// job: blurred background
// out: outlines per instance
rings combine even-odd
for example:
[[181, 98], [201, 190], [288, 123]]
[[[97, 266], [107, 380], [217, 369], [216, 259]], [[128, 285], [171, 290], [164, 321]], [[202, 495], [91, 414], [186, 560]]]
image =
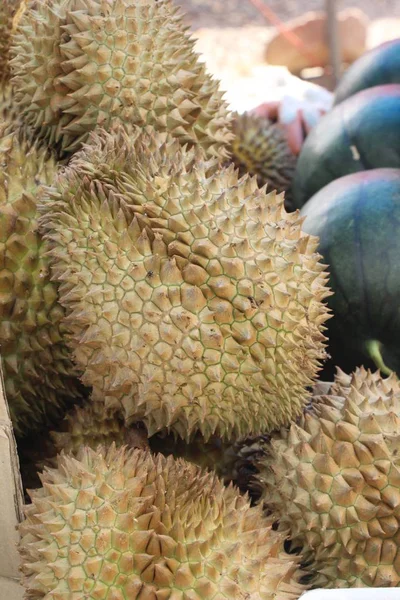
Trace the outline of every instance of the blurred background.
[[[180, 4], [186, 13], [194, 29], [206, 27], [240, 27], [248, 25], [256, 25], [261, 26], [265, 25], [262, 15], [249, 0], [178, 0], [177, 4]], [[354, 7], [361, 9], [370, 19], [380, 19], [385, 16], [400, 18], [400, 0], [338, 0], [337, 5], [339, 9]], [[309, 11], [318, 11], [324, 9], [324, 0], [270, 0], [264, 3], [281, 19], [285, 21], [298, 17]]]
[[336, 42], [340, 53], [340, 69], [341, 73], [367, 49], [377, 46], [383, 42], [400, 36], [400, 0], [280, 0], [177, 0], [186, 16], [186, 20], [197, 40], [197, 51], [201, 53], [210, 71], [221, 80], [222, 88], [227, 92], [226, 97], [232, 108], [241, 112], [254, 107], [266, 100], [280, 100], [284, 94], [296, 95], [297, 78], [319, 84], [329, 89], [333, 89], [338, 78], [333, 76], [332, 71], [327, 12], [328, 4], [335, 15]]

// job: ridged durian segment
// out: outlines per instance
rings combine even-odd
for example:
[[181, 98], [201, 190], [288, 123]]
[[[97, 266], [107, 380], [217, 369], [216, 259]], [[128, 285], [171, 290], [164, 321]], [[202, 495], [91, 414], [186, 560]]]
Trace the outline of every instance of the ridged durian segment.
[[113, 135], [102, 132], [92, 136], [93, 145], [75, 156], [59, 178], [43, 207], [42, 227], [51, 243], [52, 273], [60, 285], [60, 301], [67, 309], [74, 359], [83, 372], [83, 381], [103, 395], [110, 406], [122, 406], [128, 423], [143, 419], [150, 435], [165, 427], [186, 440], [198, 429], [207, 440], [214, 433], [226, 438], [239, 438], [277, 428], [299, 415], [308, 396], [306, 387], [312, 383], [324, 353], [323, 325], [328, 313], [322, 301], [327, 295], [326, 274], [315, 251], [317, 240], [302, 233], [299, 216], [286, 214], [281, 197], [258, 189], [255, 179], [239, 178], [233, 167], [214, 173], [212, 160], [204, 163], [198, 153], [181, 149], [175, 140], [147, 132], [138, 134], [135, 146], [121, 130]]
[[11, 65], [17, 100], [27, 122], [42, 136], [62, 153], [74, 152], [98, 124], [106, 128], [115, 120], [128, 124], [143, 126], [150, 123], [159, 131], [168, 131], [183, 144], [200, 145], [211, 156], [226, 160], [232, 135], [230, 117], [217, 82], [207, 72], [205, 66], [194, 51], [194, 41], [189, 36], [178, 9], [169, 1], [145, 0], [49, 0], [36, 4], [23, 18], [13, 41]]
[[80, 385], [75, 379], [75, 369], [69, 358], [69, 352], [63, 341], [64, 330], [61, 322], [64, 316], [64, 309], [57, 303], [57, 285], [50, 281], [49, 259], [46, 255], [47, 248], [37, 230], [37, 202], [41, 192], [41, 186], [52, 183], [56, 175], [57, 166], [54, 159], [20, 134], [9, 132], [9, 122], [0, 123], [0, 350], [5, 378], [5, 387], [14, 426], [18, 434], [25, 433], [41, 426], [47, 420], [58, 416], [66, 401], [71, 401], [80, 395]]
[[290, 201], [290, 189], [296, 165], [297, 159], [290, 149], [286, 136], [280, 126], [271, 122], [267, 119], [245, 113], [235, 115], [233, 130], [235, 137], [231, 146], [232, 160], [238, 168], [241, 175], [248, 173], [256, 176], [260, 187], [266, 185], [268, 190], [275, 190], [280, 193], [285, 191], [285, 205], [287, 209], [291, 208]]
[[46, 470], [42, 476], [43, 488], [31, 492], [32, 504], [26, 508], [26, 520], [20, 525], [22, 566], [28, 598], [91, 600], [148, 600], [157, 598], [168, 600], [223, 599], [236, 600], [296, 600], [305, 588], [296, 582], [300, 574], [294, 559], [284, 552], [282, 536], [273, 531], [258, 507], [251, 508], [247, 499], [231, 486], [227, 488], [212, 474], [203, 472], [197, 467], [182, 460], [175, 461], [140, 450], [128, 451], [111, 447], [107, 452], [100, 447], [96, 451], [84, 448], [78, 460], [63, 454], [59, 459], [58, 469]]
[[125, 445], [132, 447], [146, 449], [148, 445], [147, 430], [138, 423], [138, 426], [126, 427], [121, 412], [107, 409], [104, 402], [93, 397], [82, 407], [75, 407], [65, 415], [62, 431], [51, 432], [51, 437], [58, 452], [63, 451], [70, 454], [78, 454], [84, 445], [94, 449], [100, 445], [109, 446], [114, 442], [118, 447]]
[[11, 41], [11, 37], [13, 29], [19, 19], [20, 15], [26, 4], [26, 0], [1, 0], [0, 5], [0, 85], [8, 80], [10, 75], [8, 62], [9, 60], [9, 52]]
[[339, 372], [329, 395], [317, 397], [311, 408], [305, 412], [298, 425], [293, 423], [289, 432], [283, 430], [281, 439], [273, 442], [261, 465], [261, 482], [264, 488], [264, 503], [273, 516], [280, 521], [279, 530], [287, 532], [296, 547], [302, 547], [308, 571], [314, 575], [312, 583], [318, 587], [400, 587], [400, 455], [400, 384], [394, 375], [384, 380], [378, 372], [373, 374], [361, 368], [349, 376]]

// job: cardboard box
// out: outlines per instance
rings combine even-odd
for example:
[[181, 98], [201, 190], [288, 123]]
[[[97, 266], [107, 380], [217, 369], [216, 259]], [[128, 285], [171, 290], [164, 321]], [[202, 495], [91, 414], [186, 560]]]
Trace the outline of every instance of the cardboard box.
[[0, 598], [10, 600], [22, 600], [25, 591], [19, 584], [20, 575], [19, 570], [19, 557], [17, 546], [19, 539], [17, 528], [18, 523], [23, 517], [23, 496], [16, 445], [4, 390], [3, 376], [0, 364]]

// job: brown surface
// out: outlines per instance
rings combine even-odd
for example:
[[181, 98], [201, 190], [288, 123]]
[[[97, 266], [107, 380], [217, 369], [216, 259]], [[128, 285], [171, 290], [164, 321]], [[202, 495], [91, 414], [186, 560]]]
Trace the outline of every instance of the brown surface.
[[[270, 41], [266, 50], [265, 58], [270, 65], [285, 65], [292, 73], [300, 73], [304, 68], [319, 67], [324, 67], [330, 63], [330, 52], [327, 34], [327, 17], [325, 11], [311, 11], [287, 23], [288, 31], [302, 42], [307, 51], [302, 53], [293, 44], [287, 33], [277, 32]], [[369, 20], [362, 11], [353, 8], [339, 11], [337, 15], [339, 40], [342, 62], [351, 64], [366, 51], [368, 26]]]
[[[255, 7], [251, 4], [250, 0], [174, 0], [180, 5], [187, 16], [187, 22], [195, 29], [207, 27], [238, 27], [246, 25], [270, 25]], [[361, 9], [372, 19], [385, 17], [400, 18], [400, 2], [396, 0], [337, 0], [337, 5], [340, 10], [349, 7], [357, 7]], [[281, 20], [285, 21], [297, 17], [310, 10], [324, 10], [325, 0], [264, 0], [264, 2]]]

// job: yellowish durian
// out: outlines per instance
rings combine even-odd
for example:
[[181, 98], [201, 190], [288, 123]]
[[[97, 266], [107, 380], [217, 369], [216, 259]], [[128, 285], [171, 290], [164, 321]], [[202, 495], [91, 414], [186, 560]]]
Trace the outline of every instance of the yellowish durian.
[[47, 0], [35, 4], [23, 17], [13, 40], [11, 65], [17, 101], [27, 123], [62, 154], [74, 152], [98, 124], [106, 128], [115, 120], [128, 124], [143, 126], [150, 123], [159, 131], [168, 131], [183, 144], [198, 145], [204, 149], [207, 155], [225, 159], [228, 155], [228, 146], [232, 136], [228, 111], [217, 82], [207, 72], [205, 66], [194, 51], [194, 41], [189, 36], [178, 9], [168, 0]]
[[378, 372], [372, 373], [360, 367], [350, 377], [339, 371], [329, 394], [316, 397], [297, 424], [292, 424], [290, 431], [283, 431], [281, 439], [272, 441], [260, 465], [260, 483], [263, 489], [263, 501], [269, 513], [279, 521], [279, 530], [286, 533], [296, 547], [300, 547], [313, 585], [317, 587], [400, 587], [400, 457], [400, 384], [395, 375], [384, 380]]
[[154, 456], [143, 450], [128, 451], [111, 447], [107, 452], [100, 447], [95, 451], [84, 447], [78, 459], [63, 455], [59, 458], [57, 469], [46, 470], [42, 476], [43, 488], [31, 492], [32, 504], [26, 508], [26, 520], [20, 525], [23, 582], [27, 589], [27, 598], [51, 600], [152, 600], [156, 599], [175, 600], [225, 599], [234, 600], [296, 600], [305, 589], [297, 583], [301, 572], [297, 571], [296, 559], [284, 553], [282, 536], [271, 529], [270, 523], [263, 517], [260, 508], [249, 506], [249, 500], [232, 487], [226, 487], [212, 474], [182, 460]]
[[182, 149], [172, 137], [148, 130], [128, 135], [120, 128], [111, 135], [104, 131], [94, 134], [86, 147], [72, 159], [43, 204], [41, 226], [50, 244], [54, 279], [60, 282], [60, 303], [66, 308], [71, 348], [85, 384], [94, 387], [110, 407], [123, 408], [127, 423], [143, 421], [151, 435], [164, 427], [186, 440], [198, 430], [207, 439], [213, 434], [228, 438], [244, 437], [277, 428], [298, 416], [308, 397], [307, 386], [313, 382], [324, 354], [323, 326], [328, 312], [322, 301], [327, 295], [326, 274], [316, 251], [317, 239], [302, 233], [299, 215], [285, 213], [282, 197], [259, 189], [254, 178], [239, 178], [233, 167], [216, 171], [216, 161], [204, 161], [201, 151]]

